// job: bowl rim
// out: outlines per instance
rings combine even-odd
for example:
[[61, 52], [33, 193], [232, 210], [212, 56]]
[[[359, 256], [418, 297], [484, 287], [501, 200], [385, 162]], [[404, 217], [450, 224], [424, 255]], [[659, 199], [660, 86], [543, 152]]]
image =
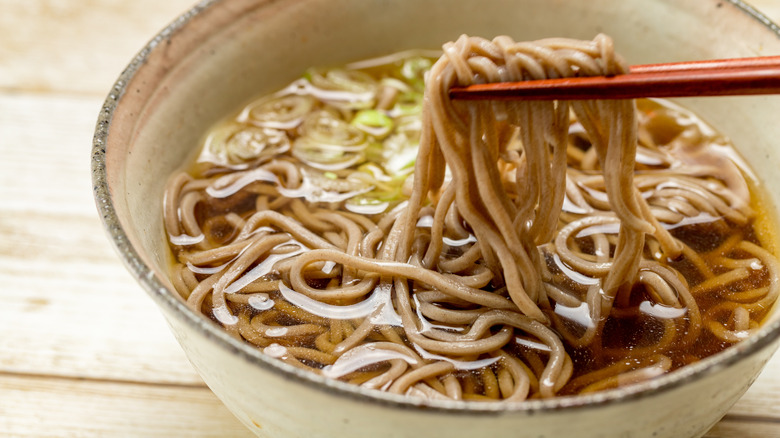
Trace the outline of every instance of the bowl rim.
[[[114, 114], [130, 81], [160, 44], [176, 36], [192, 19], [209, 9], [232, 0], [204, 0], [183, 13], [152, 38], [136, 55], [119, 76], [105, 100], [97, 120], [91, 151], [91, 168], [94, 199], [105, 230], [125, 266], [155, 302], [199, 334], [230, 354], [237, 356], [252, 366], [258, 366], [282, 378], [337, 397], [400, 409], [418, 409], [445, 414], [478, 416], [504, 414], [521, 415], [533, 415], [548, 411], [593, 409], [601, 406], [631, 401], [658, 393], [667, 392], [716, 372], [766, 348], [777, 348], [777, 341], [780, 336], [780, 318], [765, 325], [753, 336], [719, 353], [652, 380], [624, 387], [587, 394], [517, 402], [492, 402], [428, 400], [372, 390], [321, 376], [295, 367], [265, 355], [257, 348], [234, 338], [207, 318], [192, 311], [176, 293], [167, 289], [141, 257], [129, 239], [114, 208], [105, 163], [107, 142]], [[754, 8], [741, 0], [725, 0], [738, 10], [754, 19], [780, 38], [780, 27]]]

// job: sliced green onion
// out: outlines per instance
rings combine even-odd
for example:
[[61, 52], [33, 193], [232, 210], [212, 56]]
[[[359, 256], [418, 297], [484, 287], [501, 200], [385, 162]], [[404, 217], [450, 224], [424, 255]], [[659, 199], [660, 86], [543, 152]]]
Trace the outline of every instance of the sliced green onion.
[[366, 145], [366, 136], [364, 132], [357, 128], [347, 123], [336, 114], [330, 111], [322, 110], [314, 113], [306, 118], [301, 128], [301, 132], [302, 136], [307, 137], [318, 143], [329, 144], [352, 150], [356, 148], [360, 150], [365, 149]]
[[290, 142], [287, 136], [283, 131], [246, 125], [234, 122], [224, 124], [216, 129], [206, 138], [203, 149], [198, 161], [203, 161], [230, 166], [244, 164], [265, 157], [270, 157], [287, 152], [290, 148]]
[[346, 91], [356, 93], [372, 92], [376, 87], [376, 80], [368, 74], [358, 70], [350, 70], [338, 68], [334, 69], [311, 69], [310, 82], [316, 87], [327, 90], [331, 90]]
[[424, 77], [426, 72], [431, 69], [432, 63], [431, 59], [420, 57], [413, 57], [404, 61], [400, 71], [402, 76], [407, 79], [412, 86], [419, 91], [424, 90]]
[[289, 94], [281, 96], [273, 96], [259, 101], [248, 106], [239, 118], [258, 126], [271, 128], [288, 130], [297, 127], [303, 120], [305, 116], [311, 112], [315, 105], [316, 101], [312, 96], [304, 95]]
[[305, 119], [300, 129], [302, 136], [296, 139], [292, 147], [292, 154], [309, 165], [319, 169], [333, 171], [347, 168], [364, 161], [364, 151], [368, 145], [365, 133], [341, 119], [334, 113], [325, 110], [314, 113]]
[[413, 92], [412, 88], [405, 82], [396, 78], [390, 77], [385, 77], [380, 80], [380, 85], [389, 87], [397, 89], [401, 92], [406, 93]]
[[394, 106], [389, 112], [392, 117], [396, 117], [409, 116], [413, 115], [418, 116], [422, 113], [423, 97], [422, 92], [416, 92], [412, 91], [410, 92], [402, 93], [398, 98]]
[[371, 109], [366, 109], [358, 112], [352, 120], [350, 124], [378, 139], [381, 139], [387, 136], [393, 129], [394, 125], [393, 120], [382, 111]]
[[[375, 181], [384, 182], [393, 179], [385, 173], [383, 169], [379, 165], [374, 162], [367, 162], [358, 167], [356, 172], [352, 175], [363, 173], [365, 173], [373, 177]], [[381, 145], [378, 146], [381, 147]]]
[[333, 178], [328, 175], [337, 175], [333, 172], [328, 171], [322, 172], [309, 169], [305, 171], [305, 179], [313, 186], [322, 190], [336, 193], [357, 195], [362, 194], [373, 188], [370, 182], [361, 180], [338, 178]]
[[411, 131], [409, 132], [398, 132], [388, 137], [383, 144], [383, 161], [380, 163], [387, 173], [394, 176], [401, 174], [406, 174], [411, 171], [416, 158], [419, 145], [419, 133]]
[[354, 70], [336, 69], [310, 69], [307, 76], [312, 86], [309, 91], [314, 97], [338, 106], [350, 109], [373, 108], [378, 87], [377, 81], [365, 72]]
[[292, 154], [306, 164], [318, 169], [330, 171], [345, 169], [360, 163], [365, 159], [362, 151], [349, 151], [336, 145], [317, 143], [306, 137], [303, 137], [296, 140], [293, 145]]

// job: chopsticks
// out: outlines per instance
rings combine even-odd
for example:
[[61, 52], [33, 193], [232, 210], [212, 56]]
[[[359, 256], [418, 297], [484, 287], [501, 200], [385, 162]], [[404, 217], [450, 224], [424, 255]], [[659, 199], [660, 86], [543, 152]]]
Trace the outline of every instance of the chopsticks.
[[451, 88], [449, 94], [452, 99], [467, 100], [562, 100], [585, 99], [626, 99], [646, 97], [678, 97], [780, 94], [780, 56], [725, 59], [630, 66], [630, 73], [612, 76], [578, 77], [483, 84]]

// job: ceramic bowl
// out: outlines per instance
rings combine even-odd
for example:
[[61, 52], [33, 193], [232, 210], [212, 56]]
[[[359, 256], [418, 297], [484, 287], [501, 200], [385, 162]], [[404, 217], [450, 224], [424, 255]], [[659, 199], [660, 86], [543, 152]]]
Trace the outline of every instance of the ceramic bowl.
[[[231, 337], [202, 316], [191, 312], [177, 296], [167, 277], [168, 253], [161, 217], [163, 185], [170, 174], [190, 158], [207, 128], [251, 99], [289, 83], [309, 66], [332, 65], [412, 48], [436, 48], [463, 33], [488, 37], [505, 33], [519, 41], [559, 35], [590, 40], [598, 32], [608, 33], [630, 64], [780, 54], [778, 28], [737, 0], [360, 0], [223, 0], [203, 2], [173, 22], [150, 42], [122, 73], [107, 99], [99, 119], [92, 152], [95, 197], [108, 234], [128, 268], [157, 303], [186, 354], [209, 387], [250, 430], [264, 437], [476, 437], [667, 437], [702, 436], [746, 390], [777, 347], [780, 324], [777, 310], [757, 335], [721, 353], [683, 369], [642, 384], [588, 395], [505, 405], [413, 400], [333, 381], [292, 368]], [[770, 202], [780, 206], [780, 148], [775, 144], [780, 136], [780, 98], [772, 97], [685, 99], [680, 102], [731, 137], [772, 198]]]

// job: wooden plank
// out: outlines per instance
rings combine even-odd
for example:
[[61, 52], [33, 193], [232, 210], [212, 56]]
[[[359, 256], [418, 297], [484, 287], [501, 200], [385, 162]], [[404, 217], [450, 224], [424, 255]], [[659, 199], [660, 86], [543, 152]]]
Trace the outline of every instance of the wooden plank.
[[115, 79], [132, 58], [156, 33], [193, 4], [195, 0], [137, 0], [130, 2], [119, 0], [92, 0], [86, 3], [63, 0], [2, 1], [0, 23], [0, 89], [43, 92], [60, 91], [107, 94]]
[[766, 419], [771, 419], [777, 422], [776, 427], [780, 432], [780, 354], [776, 353], [770, 360], [762, 373], [746, 393], [735, 405], [728, 415], [745, 416], [743, 417], [759, 416]]
[[19, 215], [39, 212], [51, 214], [73, 214], [82, 217], [97, 217], [91, 190], [90, 153], [93, 133], [102, 104], [102, 98], [95, 96], [78, 96], [62, 94], [4, 93], [0, 97], [0, 170], [0, 184], [3, 200], [0, 211]]
[[[0, 95], [0, 184], [3, 200], [0, 204], [0, 286], [3, 304], [0, 308], [0, 333], [14, 333], [0, 338], [0, 371], [76, 377], [201, 385], [201, 381], [184, 356], [155, 306], [123, 267], [103, 231], [92, 198], [90, 175], [90, 152], [92, 132], [101, 103], [101, 98], [67, 95], [18, 93]], [[47, 129], [40, 129], [44, 120]]]
[[197, 438], [216, 437], [231, 437], [240, 438], [252, 436], [207, 388], [198, 388], [137, 384], [122, 384], [109, 382], [77, 381], [68, 379], [9, 376], [0, 374], [0, 436], [7, 437], [55, 438], [76, 437], [146, 437], [150, 438], [189, 437]]
[[732, 417], [728, 416], [720, 422], [704, 435], [704, 438], [780, 438], [780, 425], [776, 422], [759, 419]]
[[158, 310], [111, 254], [110, 262], [90, 263], [90, 257], [75, 257], [54, 263], [40, 262], [40, 257], [24, 258], [0, 257], [0, 282], [3, 286], [3, 304], [0, 308], [0, 333], [9, 334], [0, 337], [0, 371], [86, 378], [198, 385], [202, 384], [173, 337]]
[[6, 217], [26, 213], [34, 214], [41, 213], [55, 214], [70, 213], [92, 218], [95, 211], [89, 187], [89, 155], [92, 133], [102, 101], [96, 97], [78, 97], [70, 95], [41, 95], [26, 93], [2, 93], [0, 99], [0, 153], [4, 159], [0, 163], [0, 184], [3, 188], [3, 202], [0, 206]]

